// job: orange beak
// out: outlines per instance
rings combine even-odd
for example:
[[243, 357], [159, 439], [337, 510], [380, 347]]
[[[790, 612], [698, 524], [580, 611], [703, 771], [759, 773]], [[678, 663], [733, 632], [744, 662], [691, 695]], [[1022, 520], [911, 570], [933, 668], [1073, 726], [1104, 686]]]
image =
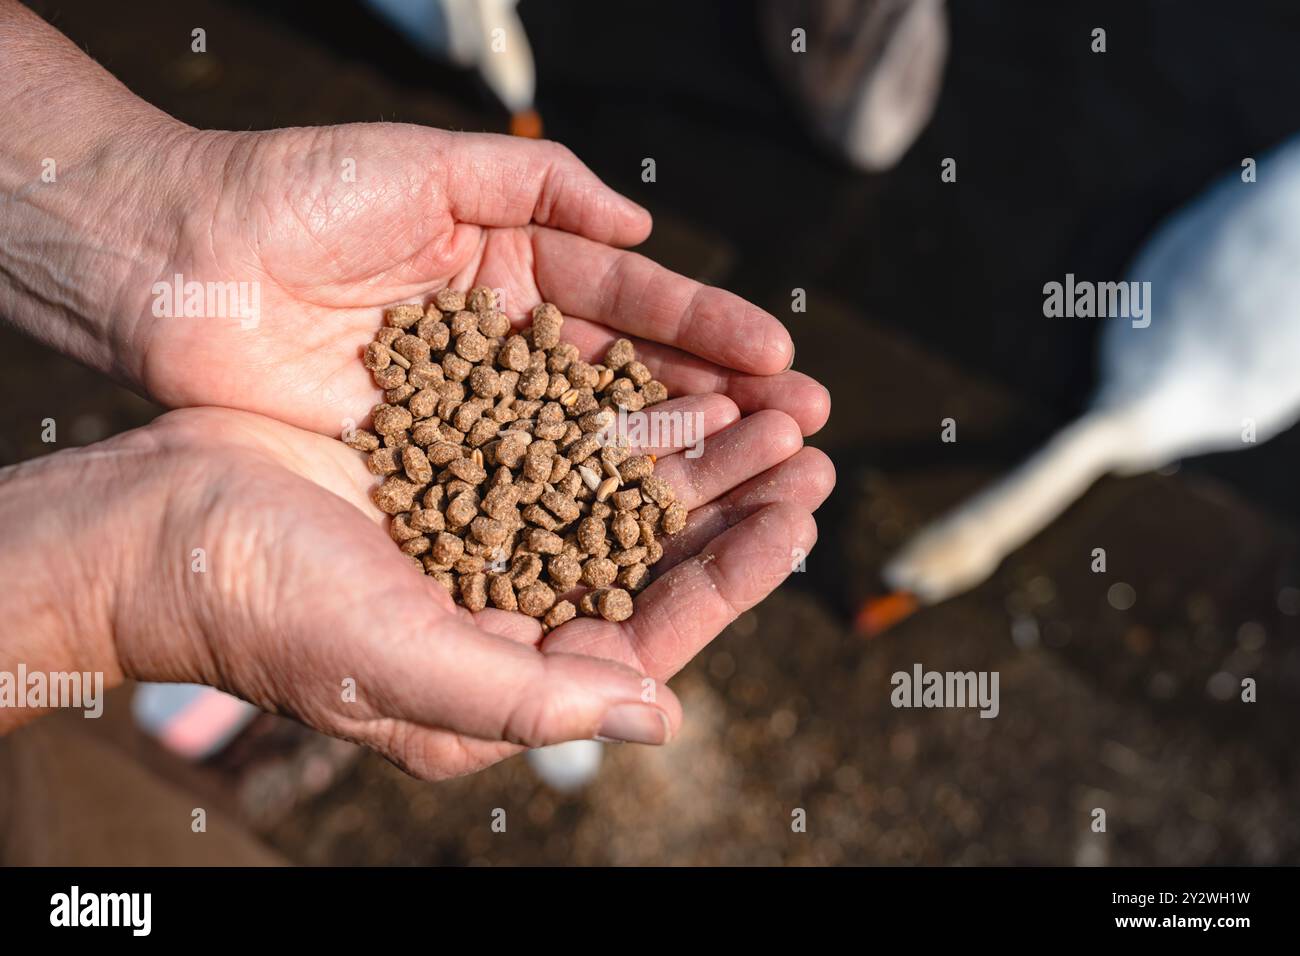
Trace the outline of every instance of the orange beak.
[[527, 138], [536, 139], [541, 138], [543, 131], [542, 121], [539, 114], [534, 110], [530, 109], [515, 113], [511, 116], [509, 128], [511, 135]]
[[920, 606], [915, 597], [907, 592], [895, 592], [884, 596], [870, 598], [863, 602], [855, 618], [855, 626], [858, 632], [869, 638], [876, 637], [913, 614]]

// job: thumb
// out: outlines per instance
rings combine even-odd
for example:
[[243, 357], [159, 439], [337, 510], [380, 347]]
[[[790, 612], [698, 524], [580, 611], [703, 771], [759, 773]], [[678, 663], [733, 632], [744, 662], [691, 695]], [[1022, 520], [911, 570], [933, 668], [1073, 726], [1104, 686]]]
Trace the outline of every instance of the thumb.
[[537, 647], [481, 630], [454, 618], [443, 617], [431, 628], [413, 628], [414, 615], [401, 615], [407, 626], [383, 632], [409, 634], [405, 640], [368, 641], [366, 661], [359, 685], [371, 687], [370, 697], [383, 716], [452, 731], [488, 741], [503, 741], [535, 747], [571, 740], [599, 737], [645, 744], [666, 744], [681, 724], [681, 707], [668, 687], [616, 662], [579, 655], [541, 652]]
[[490, 134], [442, 133], [446, 143], [443, 153], [444, 190], [452, 215], [459, 222], [491, 227], [512, 227], [534, 223], [577, 234], [601, 243], [623, 246], [639, 244], [650, 233], [651, 217], [646, 210], [607, 186], [565, 146], [554, 142]]

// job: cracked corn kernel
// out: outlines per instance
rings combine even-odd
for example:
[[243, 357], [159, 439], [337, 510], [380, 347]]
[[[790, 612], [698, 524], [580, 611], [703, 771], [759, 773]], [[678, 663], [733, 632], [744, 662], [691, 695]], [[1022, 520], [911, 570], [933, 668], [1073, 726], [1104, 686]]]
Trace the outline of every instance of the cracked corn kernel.
[[641, 480], [641, 491], [663, 509], [675, 501], [675, 495], [670, 485], [663, 479], [655, 475], [650, 475]]
[[538, 554], [555, 555], [561, 552], [563, 545], [563, 540], [557, 535], [550, 531], [540, 528], [533, 528], [528, 533], [527, 543], [529, 550]]
[[473, 364], [468, 360], [457, 354], [446, 352], [442, 360], [442, 372], [446, 379], [453, 382], [459, 383], [464, 381], [472, 370]]
[[621, 588], [611, 588], [603, 591], [598, 598], [596, 603], [601, 617], [608, 621], [619, 622], [626, 620], [633, 614], [633, 601], [631, 595], [625, 590]]
[[653, 475], [654, 463], [648, 456], [640, 455], [630, 457], [617, 467], [624, 482], [642, 481], [644, 490], [644, 479]]
[[367, 459], [367, 468], [373, 475], [382, 476], [393, 474], [400, 470], [399, 450], [389, 447], [380, 447], [371, 452]]
[[496, 307], [496, 296], [491, 288], [484, 286], [476, 286], [471, 289], [466, 298], [466, 308], [478, 313], [485, 312]]
[[548, 573], [551, 580], [560, 591], [567, 591], [578, 583], [582, 574], [582, 567], [579, 561], [571, 555], [562, 553], [551, 558], [546, 567]]
[[508, 334], [512, 328], [509, 318], [501, 310], [493, 309], [480, 314], [478, 321], [478, 331], [488, 339], [500, 338]]
[[563, 319], [559, 309], [550, 303], [543, 303], [532, 309], [532, 324], [531, 331], [534, 348], [545, 350], [551, 349], [559, 345]]
[[465, 491], [453, 498], [446, 508], [445, 517], [448, 524], [453, 528], [460, 528], [469, 525], [477, 513], [478, 505], [470, 491]]
[[373, 491], [372, 496], [375, 504], [384, 512], [391, 515], [409, 511], [419, 486], [395, 475], [390, 475]]
[[480, 333], [476, 327], [467, 331], [456, 337], [455, 348], [456, 354], [468, 362], [479, 362], [487, 355], [488, 342], [485, 336]]
[[619, 585], [633, 592], [637, 592], [645, 587], [649, 579], [649, 571], [645, 564], [639, 563], [622, 568], [619, 572], [616, 580]]
[[387, 345], [378, 341], [373, 341], [367, 345], [363, 358], [363, 364], [368, 370], [377, 371], [387, 368], [393, 362]]
[[635, 358], [634, 346], [627, 338], [619, 338], [611, 345], [605, 356], [604, 364], [609, 370], [618, 371]]
[[497, 362], [502, 368], [516, 372], [522, 372], [528, 368], [529, 358], [529, 350], [526, 341], [519, 334], [507, 338], [497, 354]]
[[412, 528], [409, 523], [409, 515], [404, 513], [393, 516], [390, 525], [389, 532], [394, 541], [401, 543], [421, 535], [420, 531]]
[[409, 556], [418, 556], [428, 551], [431, 543], [429, 539], [423, 535], [419, 535], [405, 540], [400, 543], [400, 550]]
[[428, 360], [414, 363], [407, 373], [407, 384], [417, 389], [436, 386], [444, 381], [445, 374], [441, 365]]
[[504, 484], [493, 488], [486, 494], [481, 505], [483, 512], [491, 517], [501, 521], [507, 521], [513, 519], [517, 513], [517, 505], [519, 498], [519, 488], [513, 484]]
[[519, 610], [530, 617], [541, 617], [554, 605], [556, 598], [555, 592], [547, 585], [537, 581], [519, 591], [517, 597]]
[[439, 318], [427, 317], [417, 324], [416, 333], [427, 342], [432, 350], [442, 350], [446, 348], [450, 340], [450, 327]]
[[362, 429], [356, 429], [343, 439], [348, 446], [360, 451], [369, 452], [376, 450], [381, 445], [378, 436], [372, 432]]
[[604, 523], [599, 517], [589, 516], [581, 521], [577, 530], [577, 542], [581, 551], [590, 554], [606, 539], [606, 528]]
[[670, 535], [678, 533], [685, 527], [687, 518], [687, 510], [681, 502], [673, 501], [664, 509], [661, 521], [661, 528], [665, 533]]
[[630, 514], [626, 512], [617, 512], [610, 524], [610, 530], [622, 548], [628, 548], [636, 544], [640, 537], [640, 527], [636, 519]]
[[654, 475], [654, 459], [602, 440], [619, 407], [634, 410], [668, 396], [625, 338], [612, 342], [601, 364], [584, 363], [574, 345], [560, 342], [564, 319], [556, 307], [544, 303], [533, 310], [531, 328], [516, 334], [486, 286], [467, 293], [443, 289], [427, 307], [399, 306], [385, 312], [385, 322], [361, 358], [385, 391], [385, 403], [373, 409], [374, 430], [344, 438], [367, 455], [367, 466], [383, 480], [371, 495], [392, 518], [388, 532], [415, 565], [438, 582], [462, 605], [475, 609], [490, 605], [532, 613], [548, 630], [571, 618], [578, 610], [555, 594], [583, 584], [590, 589], [579, 600], [581, 612], [608, 618], [631, 613], [631, 596], [649, 581], [649, 565], [664, 554], [655, 530], [671, 533], [684, 525], [685, 511], [666, 482]]
[[382, 435], [390, 435], [402, 433], [412, 424], [413, 418], [410, 412], [404, 408], [385, 404], [378, 407], [372, 415], [375, 431]]
[[516, 555], [510, 566], [510, 577], [516, 588], [524, 587], [536, 581], [543, 569], [542, 561], [538, 555], [525, 552]]
[[518, 606], [514, 586], [509, 575], [501, 573], [489, 575], [488, 582], [488, 594], [493, 606], [499, 609], [511, 611], [516, 610]]
[[417, 445], [406, 445], [401, 452], [403, 467], [409, 479], [418, 485], [425, 485], [433, 479], [433, 469], [425, 454]]
[[466, 296], [465, 292], [452, 289], [448, 287], [441, 290], [434, 296], [434, 304], [438, 310], [448, 313], [455, 313], [463, 310], [466, 305]]
[[473, 519], [470, 525], [471, 533], [476, 540], [487, 546], [495, 547], [504, 543], [508, 535], [508, 529], [504, 523], [495, 519], [481, 516]]
[[406, 359], [408, 363], [414, 364], [418, 361], [428, 361], [431, 356], [431, 347], [426, 341], [416, 335], [406, 333], [396, 340], [391, 347], [392, 351]]
[[589, 559], [584, 563], [581, 577], [582, 582], [592, 588], [598, 588], [606, 586], [614, 581], [618, 573], [618, 569], [614, 562], [605, 557], [594, 557]]
[[400, 366], [394, 364], [373, 372], [372, 378], [376, 386], [386, 390], [395, 389], [407, 383], [407, 372]]
[[433, 541], [432, 556], [439, 565], [450, 566], [464, 554], [464, 544], [462, 539], [453, 534], [444, 531], [438, 533]]
[[642, 499], [639, 489], [631, 488], [615, 492], [611, 497], [614, 508], [619, 511], [635, 511], [641, 507]]
[[428, 507], [412, 511], [409, 520], [410, 527], [414, 530], [422, 533], [439, 532], [445, 530], [445, 522], [442, 512], [435, 507]]
[[477, 330], [479, 321], [477, 313], [466, 310], [454, 314], [449, 321], [449, 331], [454, 338], [470, 330]]
[[612, 552], [609, 557], [617, 567], [625, 567], [645, 560], [646, 552], [646, 547], [638, 545], [634, 547]]
[[486, 576], [482, 573], [473, 573], [461, 576], [460, 585], [462, 602], [470, 611], [479, 611], [485, 609], [487, 602], [487, 589]]
[[543, 624], [546, 629], [553, 629], [574, 618], [576, 614], [576, 607], [569, 600], [562, 600], [552, 606], [543, 619]]
[[391, 307], [385, 310], [384, 318], [387, 325], [399, 329], [406, 329], [418, 322], [424, 315], [424, 310], [422, 306], [410, 304], [404, 304]]

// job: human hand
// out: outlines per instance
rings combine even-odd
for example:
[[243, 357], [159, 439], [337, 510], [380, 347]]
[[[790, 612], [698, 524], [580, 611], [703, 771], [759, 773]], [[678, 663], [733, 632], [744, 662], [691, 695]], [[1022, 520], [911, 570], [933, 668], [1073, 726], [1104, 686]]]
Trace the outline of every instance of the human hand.
[[[691, 401], [721, 443], [735, 443], [723, 471], [673, 453], [661, 459], [658, 471], [676, 485], [695, 516], [687, 530], [667, 544], [660, 577], [638, 597], [638, 613], [622, 624], [576, 619], [542, 637], [536, 620], [493, 608], [471, 615], [394, 547], [368, 494], [374, 480], [357, 454], [340, 443], [252, 414], [216, 409], [183, 410], [97, 445], [52, 456], [0, 472], [0, 513], [14, 532], [0, 559], [10, 586], [6, 615], [24, 648], [0, 640], [0, 659], [40, 666], [34, 655], [76, 643], [67, 661], [44, 661], [47, 668], [104, 670], [110, 682], [122, 678], [209, 683], [331, 734], [368, 744], [417, 776], [436, 778], [477, 770], [521, 748], [599, 735], [650, 743], [665, 742], [681, 723], [680, 706], [663, 683], [739, 612], [758, 601], [787, 575], [792, 548], [810, 550], [816, 534], [810, 514], [829, 490], [832, 475], [823, 455], [811, 449], [787, 456], [795, 431], [772, 423], [746, 427], [729, 401], [715, 396]], [[56, 621], [38, 610], [65, 595], [69, 578], [86, 582]], [[71, 505], [54, 514], [33, 505], [52, 494]], [[344, 697], [346, 679], [355, 681], [355, 702]]]
[[[248, 133], [199, 132], [147, 105], [19, 2], [0, 1], [0, 80], [0, 125], [7, 130], [0, 165], [0, 314], [43, 342], [171, 406], [220, 405], [261, 412], [328, 434], [338, 434], [344, 421], [364, 416], [378, 394], [355, 359], [376, 325], [380, 306], [425, 297], [450, 282], [457, 289], [479, 284], [504, 290], [506, 311], [518, 323], [537, 301], [551, 300], [569, 317], [565, 334], [588, 353], [600, 352], [620, 331], [633, 340], [640, 358], [674, 394], [722, 392], [747, 413], [767, 408], [788, 412], [807, 436], [825, 424], [830, 402], [822, 386], [788, 369], [794, 353], [788, 336], [775, 319], [732, 295], [683, 278], [616, 247], [640, 242], [651, 228], [647, 213], [609, 190], [562, 146], [387, 123]], [[160, 317], [161, 291], [178, 273], [186, 283], [257, 283], [258, 324], [220, 315]]]
[[605, 186], [567, 150], [555, 144], [394, 124], [365, 124], [248, 134], [194, 133], [186, 137], [173, 160], [195, 186], [174, 209], [175, 249], [158, 271], [161, 280], [256, 283], [260, 291], [258, 320], [158, 318], [144, 301], [118, 339], [132, 344], [142, 387], [166, 406], [219, 405], [255, 411], [306, 428], [337, 436], [347, 420], [360, 420], [380, 395], [356, 358], [377, 327], [383, 305], [427, 298], [440, 287], [482, 285], [501, 290], [501, 305], [518, 327], [538, 301], [553, 301], [568, 317], [564, 336], [587, 353], [597, 354], [620, 334], [632, 338], [640, 358], [674, 395], [716, 391], [731, 396], [745, 413], [767, 408], [784, 410], [809, 434], [824, 423], [830, 405], [824, 388], [799, 373], [785, 371], [793, 359], [793, 346], [781, 323], [735, 296], [683, 278], [617, 246], [640, 242], [650, 231], [649, 215]]
[[[687, 280], [617, 247], [639, 241], [650, 227], [646, 214], [609, 191], [566, 151], [550, 144], [381, 124], [240, 134], [196, 132], [139, 103], [60, 39], [22, 51], [34, 65], [58, 64], [61, 84], [64, 122], [60, 179], [50, 190], [32, 186], [29, 172], [48, 151], [49, 129], [16, 125], [10, 165], [0, 162], [0, 187], [16, 200], [0, 233], [0, 307], [40, 339], [174, 406], [219, 405], [259, 412], [329, 435], [364, 417], [379, 394], [358, 359], [384, 304], [426, 297], [442, 285], [498, 287], [516, 325], [536, 301], [552, 300], [566, 313], [565, 338], [591, 360], [621, 334], [632, 339], [639, 357], [673, 394], [711, 405], [712, 441], [704, 459], [666, 458], [661, 470], [694, 513], [657, 570], [666, 573], [639, 597], [637, 615], [620, 625], [577, 619], [542, 638], [534, 621], [492, 610], [476, 617], [478, 630], [518, 638], [544, 652], [585, 651], [666, 680], [737, 614], [784, 580], [796, 549], [808, 551], [815, 536], [810, 514], [829, 492], [835, 474], [824, 454], [801, 446], [830, 412], [826, 389], [788, 368], [794, 349], [779, 322], [733, 295]], [[350, 449], [255, 417], [199, 410], [167, 417], [131, 441], [184, 437], [225, 485], [192, 478], [215, 505], [312, 547], [268, 558], [247, 529], [242, 551], [281, 586], [307, 581], [331, 599], [283, 620], [280, 601], [247, 576], [232, 576], [191, 609], [188, 593], [152, 595], [133, 577], [133, 600], [115, 597], [109, 583], [96, 579], [84, 601], [113, 607], [111, 626], [126, 673], [146, 679], [206, 679], [344, 737], [358, 729], [341, 725], [333, 699], [301, 699], [284, 682], [302, 672], [301, 651], [350, 662], [348, 639], [367, 647], [360, 610], [337, 604], [337, 582], [358, 575], [360, 594], [373, 594], [375, 563], [329, 567], [323, 562], [364, 526], [409, 577], [407, 561], [364, 519], [338, 537], [341, 517], [296, 503], [317, 499], [292, 483], [295, 450], [321, 456], [358, 482], [345, 497], [365, 516], [377, 517], [361, 490], [374, 482]], [[456, 700], [437, 697], [439, 726], [417, 725], [415, 750], [363, 737], [418, 773], [435, 776], [474, 769], [511, 749], [476, 737], [483, 724], [459, 724]], [[187, 283], [256, 283], [260, 321], [249, 329], [239, 316], [157, 317], [155, 285], [179, 273]], [[448, 601], [434, 583], [417, 577], [400, 587], [403, 610]], [[133, 114], [125, 130], [75, 114], [86, 102], [111, 115]], [[1, 106], [5, 116], [36, 116], [21, 100], [50, 95], [38, 85]], [[514, 734], [523, 744], [565, 739], [551, 730]], [[308, 635], [329, 628], [349, 636], [317, 648]], [[136, 502], [146, 486], [171, 503], [171, 484], [139, 485]], [[396, 703], [424, 706], [407, 683]], [[597, 707], [589, 700], [579, 720], [586, 735]], [[206, 421], [224, 441], [200, 445]], [[240, 489], [261, 507], [240, 513]], [[249, 450], [230, 436], [260, 434]]]

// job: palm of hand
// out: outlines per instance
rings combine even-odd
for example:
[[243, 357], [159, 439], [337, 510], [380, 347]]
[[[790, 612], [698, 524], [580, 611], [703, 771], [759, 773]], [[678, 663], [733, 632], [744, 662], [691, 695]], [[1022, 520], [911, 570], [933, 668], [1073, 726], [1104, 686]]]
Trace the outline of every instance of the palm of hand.
[[[802, 435], [818, 430], [830, 409], [824, 388], [796, 372], [781, 372], [793, 352], [780, 324], [733, 295], [701, 286], [608, 244], [638, 242], [649, 228], [645, 214], [623, 202], [558, 147], [399, 126], [356, 126], [235, 136], [217, 154], [223, 190], [194, 207], [172, 265], [186, 280], [259, 283], [260, 323], [247, 329], [234, 320], [157, 319], [146, 349], [145, 386], [166, 405], [221, 405], [260, 413], [278, 421], [211, 409], [174, 413], [158, 425], [212, 452], [211, 438], [193, 437], [211, 425], [224, 435], [210, 465], [230, 487], [205, 483], [237, 519], [213, 534], [238, 556], [224, 585], [201, 602], [206, 669], [170, 679], [204, 679], [338, 735], [365, 741], [418, 775], [439, 777], [480, 768], [525, 745], [591, 735], [609, 701], [641, 693], [640, 675], [668, 679], [740, 612], [758, 601], [789, 574], [793, 555], [810, 550], [817, 534], [810, 515], [834, 486], [834, 470], [821, 452], [802, 447]], [[502, 288], [506, 310], [519, 325], [530, 306], [546, 298], [566, 313], [565, 338], [594, 360], [619, 333], [632, 338], [649, 369], [705, 421], [711, 443], [707, 468], [662, 448], [661, 468], [692, 511], [689, 527], [669, 546], [657, 580], [637, 598], [637, 613], [621, 626], [584, 617], [542, 636], [535, 620], [497, 610], [469, 616], [433, 581], [415, 574], [388, 538], [367, 493], [375, 482], [351, 448], [289, 426], [335, 435], [364, 416], [379, 394], [358, 358], [385, 304], [420, 299], [446, 285]], [[339, 681], [356, 677], [361, 707], [340, 701]], [[658, 705], [676, 721], [676, 700], [660, 686]], [[139, 677], [158, 673], [143, 651]]]
[[[141, 577], [154, 603], [159, 580], [176, 588], [162, 606], [181, 609], [175, 621], [133, 615], [186, 637], [166, 650], [125, 630], [119, 637], [118, 654], [127, 674], [149, 680], [200, 680], [234, 692], [270, 710], [286, 712], [325, 732], [366, 743], [418, 776], [437, 778], [478, 770], [520, 748], [595, 734], [608, 707], [624, 701], [652, 702], [676, 728], [681, 708], [662, 682], [677, 671], [739, 611], [762, 598], [786, 574], [792, 548], [810, 549], [816, 532], [806, 511], [830, 489], [825, 476], [793, 504], [778, 501], [792, 484], [821, 473], [809, 449], [772, 469], [771, 478], [737, 488], [722, 500], [697, 505], [697, 521], [665, 550], [666, 572], [639, 597], [637, 615], [621, 624], [580, 617], [542, 636], [537, 622], [518, 613], [489, 610], [474, 615], [455, 605], [440, 584], [415, 572], [384, 532], [384, 518], [367, 499], [373, 479], [355, 452], [336, 441], [248, 413], [197, 408], [170, 413], [145, 429], [170, 484], [164, 541], [153, 551], [159, 564]], [[204, 547], [205, 573], [177, 573], [176, 556]], [[664, 461], [682, 477], [691, 466], [677, 454]], [[177, 655], [177, 646], [201, 651]]]
[[[377, 391], [358, 361], [359, 349], [379, 326], [382, 306], [419, 298], [454, 281], [459, 288], [481, 283], [498, 289], [515, 318], [542, 299], [535, 271], [534, 227], [526, 226], [537, 204], [519, 205], [511, 190], [546, 175], [536, 162], [482, 171], [486, 182], [470, 185], [450, 180], [465, 163], [491, 164], [491, 156], [439, 155], [436, 150], [456, 141], [435, 131], [397, 124], [279, 131], [231, 140], [220, 156], [222, 168], [236, 171], [187, 226], [171, 270], [188, 281], [257, 283], [260, 301], [256, 323], [238, 318], [160, 319], [146, 361], [146, 387], [165, 404], [175, 406], [214, 404], [255, 411], [312, 430], [339, 435], [346, 421], [361, 418], [377, 398]], [[477, 220], [518, 221], [521, 225], [485, 226], [461, 218], [472, 214]], [[638, 238], [636, 224], [620, 238]], [[536, 202], [547, 202], [544, 185]]]
[[[433, 580], [416, 573], [384, 533], [381, 516], [366, 497], [371, 478], [353, 451], [337, 442], [253, 415], [214, 408], [172, 412], [144, 429], [172, 488], [156, 565], [144, 578], [152, 602], [160, 580], [174, 588], [162, 606], [181, 609], [176, 620], [149, 620], [187, 639], [165, 648], [124, 628], [118, 639], [118, 656], [127, 674], [150, 680], [195, 680], [221, 687], [274, 712], [287, 713], [326, 733], [367, 744], [417, 776], [439, 778], [478, 770], [525, 746], [594, 733], [602, 706], [597, 698], [637, 700], [641, 676], [618, 665], [572, 657], [543, 662], [536, 623], [519, 615], [488, 611], [476, 620]], [[196, 546], [203, 548], [203, 563], [178, 572], [175, 561]], [[578, 725], [556, 718], [557, 695], [569, 705]], [[672, 693], [660, 690], [658, 704], [677, 720]], [[201, 648], [199, 653], [176, 653], [177, 648]]]
[[344, 127], [340, 130], [288, 130], [224, 140], [215, 161], [239, 171], [232, 177], [195, 177], [225, 185], [196, 205], [167, 274], [178, 273], [187, 281], [256, 283], [257, 316], [241, 322], [238, 316], [156, 320], [144, 371], [148, 390], [168, 406], [216, 405], [244, 408], [316, 431], [339, 434], [346, 419], [358, 419], [376, 400], [377, 391], [357, 359], [357, 349], [379, 325], [381, 307], [440, 287], [467, 266], [481, 240], [475, 229], [457, 229], [432, 166], [402, 148], [402, 126], [378, 135], [367, 127]]

